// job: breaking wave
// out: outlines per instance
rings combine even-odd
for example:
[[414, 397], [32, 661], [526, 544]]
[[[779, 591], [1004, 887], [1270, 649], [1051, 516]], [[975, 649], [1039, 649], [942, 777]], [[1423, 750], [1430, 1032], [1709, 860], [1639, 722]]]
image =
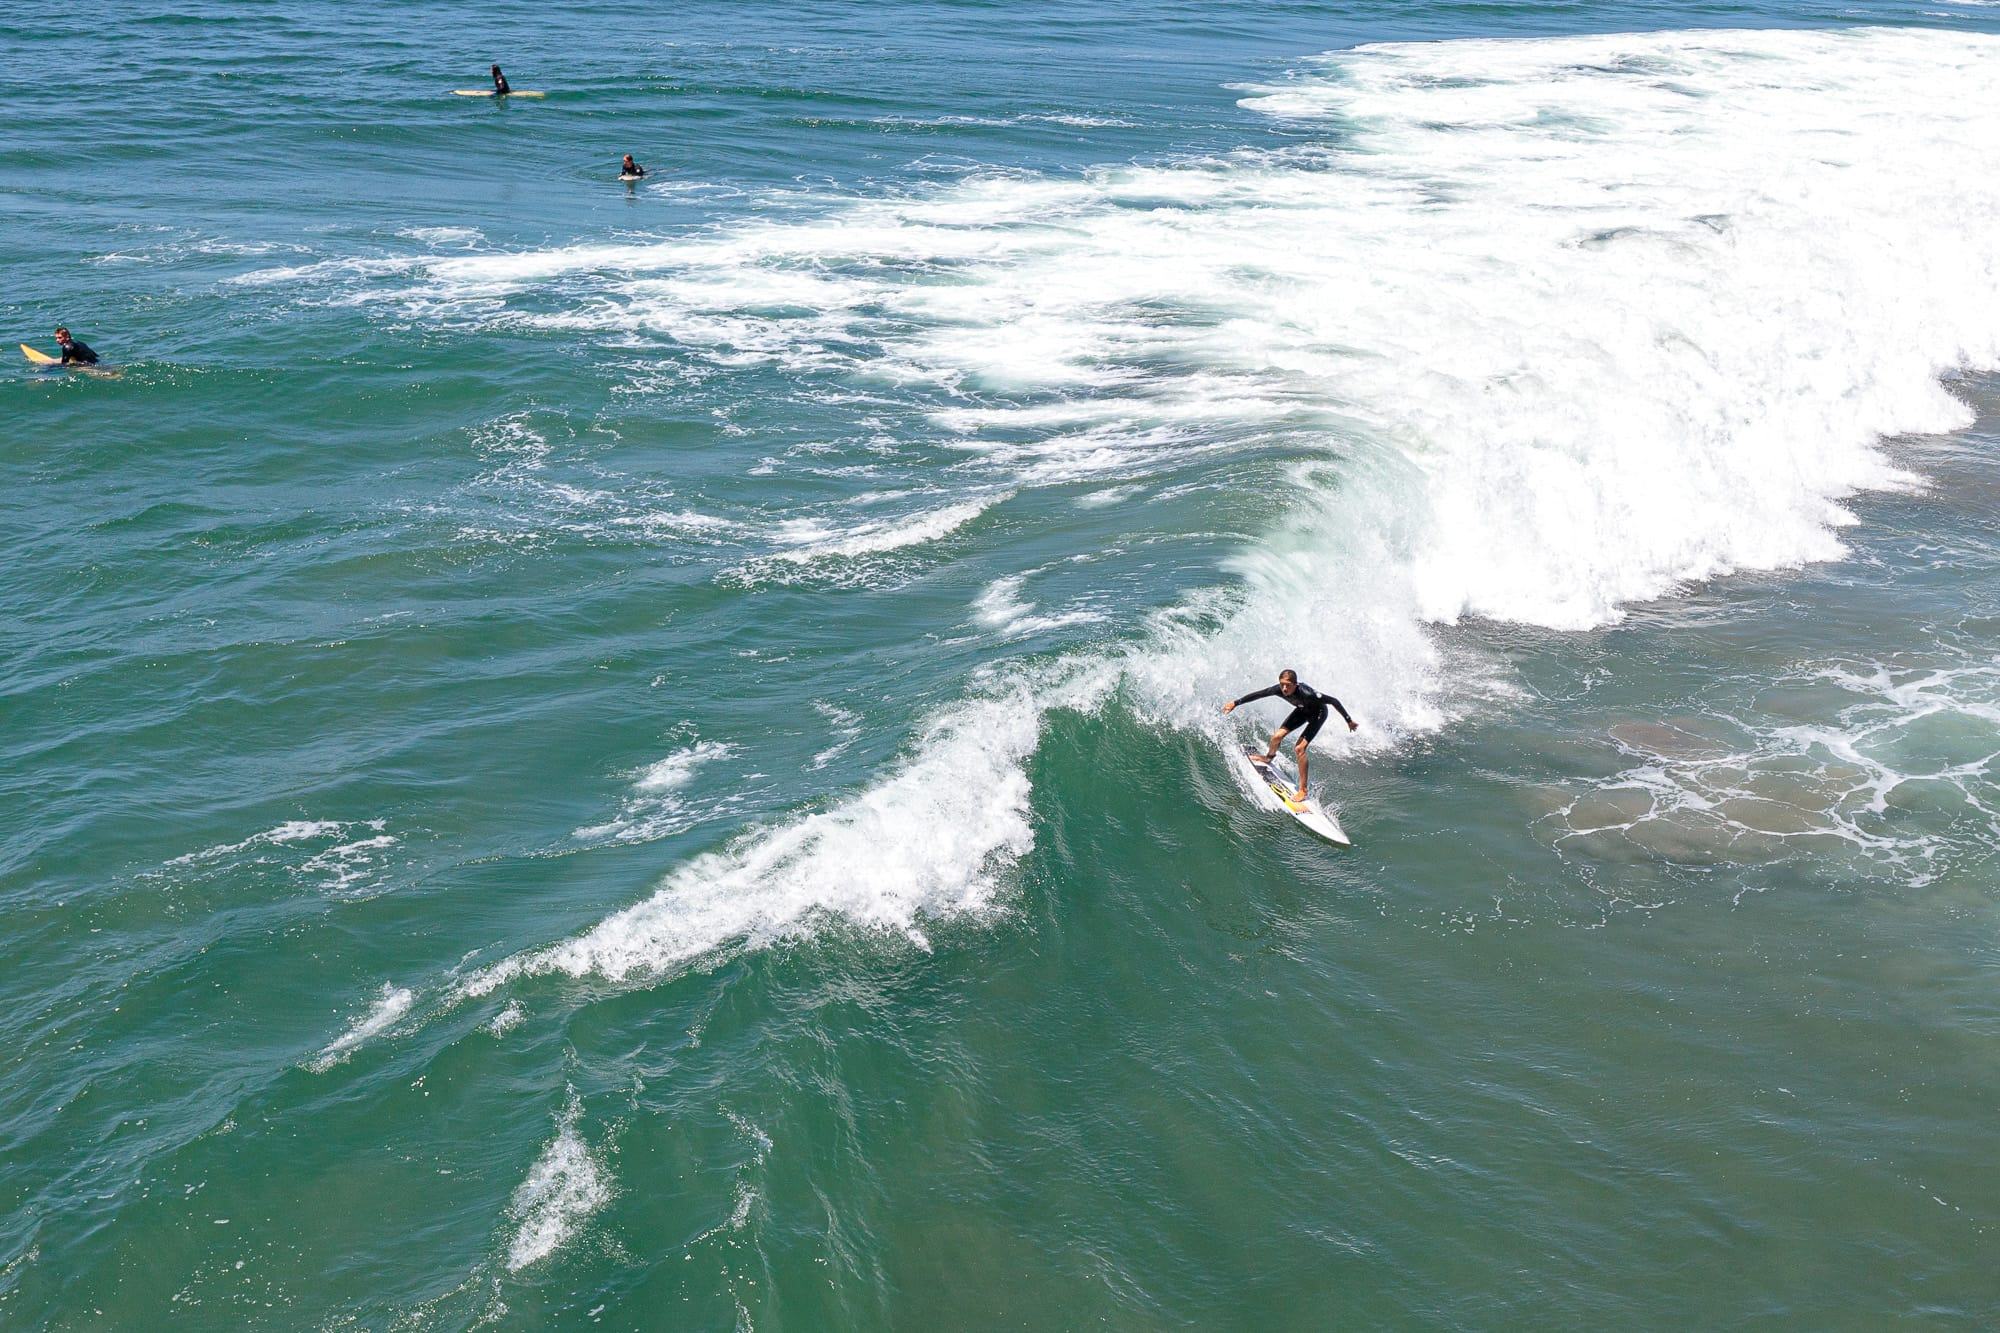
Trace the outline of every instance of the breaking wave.
[[[907, 518], [783, 529], [758, 571], [863, 558], [962, 532], [1002, 488], [1139, 482], [1179, 467], [1230, 468], [1285, 497], [1284, 517], [1231, 562], [1232, 588], [1156, 620], [1123, 647], [995, 671], [982, 690], [922, 726], [908, 762], [843, 803], [762, 828], [676, 869], [652, 895], [568, 941], [503, 959], [463, 985], [477, 995], [525, 974], [656, 977], [720, 950], [786, 938], [829, 916], [922, 938], [924, 920], [985, 909], [1033, 837], [1026, 766], [1050, 707], [1092, 707], [1127, 680], [1153, 722], [1225, 736], [1214, 701], [1267, 678], [1282, 657], [1340, 693], [1366, 724], [1349, 745], [1392, 745], [1473, 707], [1480, 674], [1460, 672], [1438, 628], [1471, 615], [1574, 630], [1617, 620], [1623, 605], [1727, 572], [1836, 558], [1855, 491], [1914, 484], [1878, 448], [1886, 434], [1951, 429], [1968, 418], [1939, 375], [2000, 357], [2000, 40], [1917, 30], [1668, 33], [1372, 46], [1321, 58], [1279, 84], [1239, 89], [1245, 106], [1292, 127], [1291, 147], [1061, 178], [989, 175], [911, 197], [860, 199], [674, 239], [416, 260], [426, 301], [522, 302], [514, 323], [666, 339], [685, 356], [830, 375], [913, 403], [982, 470], [953, 502]], [[1017, 576], [989, 584], [973, 614], [988, 627], [1022, 630], [1033, 615]]]

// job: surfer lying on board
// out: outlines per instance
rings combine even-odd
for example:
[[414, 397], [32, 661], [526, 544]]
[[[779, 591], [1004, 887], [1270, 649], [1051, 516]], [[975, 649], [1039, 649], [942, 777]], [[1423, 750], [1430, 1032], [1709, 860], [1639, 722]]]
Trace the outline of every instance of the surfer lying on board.
[[61, 365], [98, 365], [99, 357], [90, 347], [74, 339], [66, 327], [57, 327], [54, 335], [61, 351]]
[[491, 76], [493, 81], [496, 96], [505, 96], [510, 95], [512, 90], [499, 65], [496, 63], [491, 65]]
[[626, 154], [623, 158], [621, 169], [621, 176], [642, 177], [646, 174], [644, 168], [636, 163], [632, 155]]
[[1295, 799], [1301, 802], [1308, 800], [1306, 786], [1309, 745], [1327, 719], [1329, 708], [1339, 712], [1351, 732], [1358, 729], [1358, 725], [1338, 699], [1299, 681], [1295, 671], [1288, 668], [1281, 671], [1277, 685], [1252, 692], [1223, 705], [1223, 711], [1228, 714], [1241, 704], [1276, 695], [1293, 704], [1293, 708], [1270, 738], [1266, 761], [1274, 757], [1285, 736], [1303, 722], [1306, 728], [1295, 746], [1299, 784]]

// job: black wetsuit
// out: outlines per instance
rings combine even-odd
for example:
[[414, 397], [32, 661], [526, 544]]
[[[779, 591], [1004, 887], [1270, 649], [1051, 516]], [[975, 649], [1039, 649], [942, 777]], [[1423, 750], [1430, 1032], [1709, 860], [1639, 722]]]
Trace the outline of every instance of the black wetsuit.
[[1300, 680], [1294, 686], [1293, 692], [1287, 697], [1276, 685], [1254, 692], [1235, 700], [1236, 707], [1262, 698], [1276, 696], [1294, 704], [1293, 711], [1284, 719], [1280, 729], [1287, 732], [1295, 729], [1302, 723], [1306, 724], [1302, 740], [1309, 742], [1315, 737], [1327, 719], [1329, 708], [1340, 713], [1343, 719], [1352, 724], [1352, 719], [1337, 697], [1317, 691]]
[[645, 174], [645, 168], [633, 162], [632, 164], [626, 167], [621, 167], [621, 175], [625, 175], [644, 178]]
[[61, 364], [96, 365], [99, 360], [98, 355], [90, 348], [79, 340], [72, 339], [68, 344], [62, 348]]
[[496, 95], [503, 96], [510, 95], [511, 87], [502, 73], [496, 68], [493, 73], [493, 79]]

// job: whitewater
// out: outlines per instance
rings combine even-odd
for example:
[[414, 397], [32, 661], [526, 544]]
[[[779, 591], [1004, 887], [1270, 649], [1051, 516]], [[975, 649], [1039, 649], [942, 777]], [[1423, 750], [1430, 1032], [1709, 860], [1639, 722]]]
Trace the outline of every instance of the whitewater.
[[[918, 401], [955, 464], [897, 478], [920, 503], [884, 518], [881, 493], [769, 526], [734, 525], [746, 553], [728, 578], [751, 587], [825, 564], [834, 585], [870, 578], [869, 559], [943, 540], [1023, 491], [1098, 480], [1132, 484], [1249, 461], [1276, 518], [1266, 536], [1228, 562], [1231, 581], [1157, 613], [1126, 642], [997, 665], [916, 733], [893, 773], [830, 809], [751, 830], [578, 937], [484, 967], [455, 989], [474, 996], [530, 972], [648, 980], [721, 950], [796, 936], [829, 916], [923, 940], [923, 921], [991, 910], [1006, 870], [1033, 843], [1024, 766], [1050, 709], [1092, 710], [1120, 694], [1144, 718], [1226, 742], [1216, 704], [1289, 664], [1337, 689], [1367, 725], [1327, 749], [1391, 747], [1507, 696], [1509, 684], [1441, 631], [1470, 617], [1578, 631], [1616, 621], [1626, 605], [1729, 572], [1837, 559], [1853, 493], [1916, 484], [1878, 448], [1889, 434], [1952, 430], [1969, 417], [1940, 377], [1999, 364], [2000, 40], [1959, 34], [1861, 28], [1837, 32], [1694, 32], [1369, 46], [1320, 58], [1280, 83], [1239, 87], [1242, 105], [1293, 129], [1297, 146], [1043, 177], [1009, 172], [891, 198], [785, 200], [785, 217], [652, 241], [392, 260], [338, 298], [441, 321], [482, 320], [677, 348], [726, 368], [765, 362], [869, 396]], [[997, 588], [975, 612], [998, 624], [1019, 581]]]

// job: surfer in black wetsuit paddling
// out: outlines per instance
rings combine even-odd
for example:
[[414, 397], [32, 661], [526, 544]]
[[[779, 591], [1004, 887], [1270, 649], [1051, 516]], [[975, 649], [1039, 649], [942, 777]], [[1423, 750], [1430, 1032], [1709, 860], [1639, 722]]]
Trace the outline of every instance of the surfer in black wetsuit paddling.
[[628, 177], [641, 178], [646, 174], [644, 168], [636, 163], [632, 155], [626, 154], [623, 158], [620, 175]]
[[74, 339], [66, 327], [60, 327], [55, 330], [55, 338], [61, 350], [61, 365], [98, 365], [99, 357], [90, 347]]
[[1359, 727], [1338, 699], [1299, 681], [1296, 672], [1288, 668], [1281, 671], [1277, 685], [1253, 692], [1224, 704], [1223, 711], [1228, 714], [1240, 705], [1275, 695], [1293, 704], [1292, 710], [1271, 737], [1265, 760], [1273, 758], [1286, 735], [1303, 723], [1306, 728], [1295, 745], [1299, 784], [1295, 799], [1300, 802], [1307, 800], [1308, 747], [1328, 717], [1329, 708], [1340, 713], [1351, 733]]
[[496, 96], [506, 96], [511, 94], [511, 88], [499, 65], [496, 63], [491, 65], [491, 76], [493, 81]]

